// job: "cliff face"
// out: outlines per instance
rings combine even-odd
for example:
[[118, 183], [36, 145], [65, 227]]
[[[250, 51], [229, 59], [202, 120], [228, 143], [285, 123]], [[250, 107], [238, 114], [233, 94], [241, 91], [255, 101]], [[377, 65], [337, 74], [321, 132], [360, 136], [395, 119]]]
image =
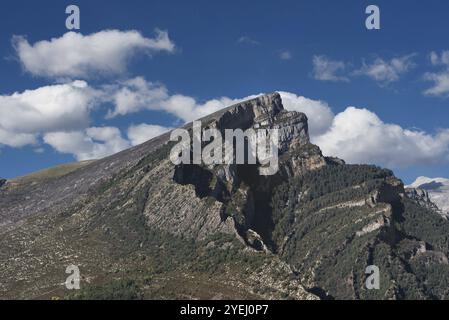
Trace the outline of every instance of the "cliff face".
[[[219, 129], [279, 129], [279, 170], [273, 175], [259, 175], [260, 164], [222, 164], [211, 166], [188, 164], [173, 165], [168, 156], [175, 142], [169, 142], [169, 133], [133, 148], [101, 160], [64, 166], [6, 182], [0, 189], [0, 271], [0, 298], [42, 298], [71, 296], [77, 298], [101, 298], [122, 287], [118, 279], [134, 282], [138, 291], [133, 297], [156, 298], [290, 298], [300, 299], [331, 298], [387, 298], [446, 297], [444, 289], [434, 284], [436, 269], [441, 277], [449, 280], [449, 270], [447, 266], [447, 240], [444, 235], [449, 232], [449, 225], [436, 220], [439, 216], [406, 197], [402, 182], [395, 178], [391, 171], [369, 166], [346, 165], [341, 159], [324, 157], [318, 147], [309, 142], [306, 114], [284, 111], [280, 95], [273, 93], [234, 105], [201, 119], [203, 126]], [[61, 285], [66, 278], [65, 269], [70, 264], [78, 265], [82, 271], [83, 290], [74, 294]], [[382, 290], [367, 291], [364, 285], [366, 265], [379, 265], [382, 271]], [[426, 272], [425, 265], [433, 267], [435, 272]], [[192, 123], [183, 128], [192, 129]]]
[[[309, 140], [307, 118], [303, 113], [285, 111], [279, 94], [274, 93], [230, 107], [224, 112], [208, 118], [205, 122], [208, 128], [216, 128], [224, 134], [224, 129], [277, 129], [279, 133], [279, 169], [276, 174], [268, 176], [261, 175], [259, 171], [261, 164], [251, 165], [222, 164], [211, 167], [196, 165], [180, 165], [175, 168], [174, 181], [182, 185], [193, 185], [199, 198], [211, 197], [220, 204], [216, 208], [215, 217], [219, 217], [235, 226], [235, 230], [245, 243], [255, 248], [273, 249], [271, 235], [274, 225], [271, 217], [270, 196], [274, 188], [283, 181], [308, 171], [318, 169], [326, 165], [326, 159], [317, 146], [311, 144]], [[194, 215], [188, 224], [190, 230], [197, 214], [195, 208]]]

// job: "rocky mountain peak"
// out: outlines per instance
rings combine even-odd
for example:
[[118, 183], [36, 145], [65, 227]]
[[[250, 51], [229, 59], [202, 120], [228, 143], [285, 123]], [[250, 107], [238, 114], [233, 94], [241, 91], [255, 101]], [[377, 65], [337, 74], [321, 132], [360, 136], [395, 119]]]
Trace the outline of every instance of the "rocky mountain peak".
[[258, 170], [259, 164], [254, 165], [248, 164], [239, 165], [233, 164], [223, 164], [212, 166], [196, 165], [192, 164], [175, 166], [174, 181], [182, 185], [193, 185], [199, 197], [212, 197], [223, 204], [223, 215], [233, 217], [238, 232], [247, 243], [256, 248], [265, 248], [270, 247], [272, 227], [269, 197], [275, 187], [292, 177], [299, 176], [307, 172], [321, 168], [327, 165], [342, 165], [344, 161], [333, 158], [327, 158], [323, 156], [319, 147], [310, 143], [307, 117], [304, 113], [284, 110], [281, 97], [278, 93], [271, 93], [238, 103], [201, 120], [208, 128], [215, 128], [223, 132], [227, 129], [278, 129], [278, 149], [279, 167], [277, 173], [272, 176], [261, 176]]
[[283, 106], [281, 97], [279, 93], [275, 92], [270, 94], [262, 95], [253, 99], [241, 102], [231, 106], [210, 116], [200, 119], [203, 123], [207, 122], [209, 127], [214, 127], [220, 130], [231, 129], [240, 129], [245, 130], [250, 128], [257, 129], [279, 129], [279, 148], [281, 153], [285, 152], [291, 147], [301, 146], [309, 143], [308, 122], [307, 116], [303, 113], [285, 110]]

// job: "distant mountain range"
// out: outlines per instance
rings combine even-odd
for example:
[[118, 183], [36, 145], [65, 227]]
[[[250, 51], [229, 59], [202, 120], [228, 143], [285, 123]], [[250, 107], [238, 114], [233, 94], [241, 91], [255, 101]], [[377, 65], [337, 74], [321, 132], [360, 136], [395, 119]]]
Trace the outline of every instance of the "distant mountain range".
[[413, 188], [422, 190], [426, 191], [428, 195], [430, 200], [439, 208], [444, 216], [449, 216], [449, 179], [443, 178], [430, 178], [422, 176], [415, 179], [417, 180], [410, 185], [406, 188]]

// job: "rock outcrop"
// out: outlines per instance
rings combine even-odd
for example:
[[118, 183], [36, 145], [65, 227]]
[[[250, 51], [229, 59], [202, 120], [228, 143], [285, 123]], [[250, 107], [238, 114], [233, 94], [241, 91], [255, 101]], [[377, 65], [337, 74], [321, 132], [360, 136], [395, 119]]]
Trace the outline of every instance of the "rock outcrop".
[[339, 165], [344, 162], [335, 158], [324, 158], [318, 146], [311, 144], [308, 131], [308, 119], [304, 113], [286, 111], [283, 107], [281, 97], [277, 92], [240, 103], [230, 107], [226, 111], [210, 116], [201, 122], [207, 123], [207, 128], [214, 128], [222, 132], [223, 136], [226, 129], [278, 129], [278, 145], [279, 168], [277, 173], [271, 176], [262, 176], [259, 172], [260, 164], [250, 165], [223, 164], [214, 166], [194, 165], [181, 164], [175, 167], [174, 181], [183, 185], [190, 184], [194, 186], [197, 196], [204, 197], [210, 196], [223, 203], [222, 216], [232, 218], [235, 224], [237, 232], [247, 244], [257, 249], [266, 250], [267, 246], [272, 249], [271, 233], [273, 228], [269, 203], [269, 196], [274, 188], [283, 181], [293, 177], [299, 176], [309, 171], [318, 169], [328, 164]]

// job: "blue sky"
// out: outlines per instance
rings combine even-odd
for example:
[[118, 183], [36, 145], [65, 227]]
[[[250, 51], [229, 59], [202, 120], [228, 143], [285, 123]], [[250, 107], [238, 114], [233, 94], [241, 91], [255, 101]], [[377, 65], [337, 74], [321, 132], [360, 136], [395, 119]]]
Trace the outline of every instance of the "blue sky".
[[[449, 139], [445, 130], [449, 127], [449, 91], [444, 80], [449, 68], [445, 53], [449, 46], [447, 38], [449, 3], [445, 1], [235, 1], [21, 1], [2, 1], [0, 15], [0, 108], [5, 134], [32, 134], [32, 141], [17, 143], [12, 147], [0, 139], [0, 177], [11, 178], [54, 165], [83, 159], [92, 155], [104, 155], [137, 143], [143, 134], [153, 135], [159, 127], [140, 127], [131, 138], [129, 127], [145, 124], [150, 126], [173, 127], [191, 119], [182, 111], [183, 101], [192, 102], [192, 116], [206, 112], [210, 106], [202, 105], [212, 99], [219, 99], [217, 105], [256, 94], [278, 90], [296, 95], [292, 101], [292, 109], [311, 108], [316, 103], [322, 108], [309, 114], [309, 119], [325, 109], [335, 117], [313, 142], [323, 142], [323, 150], [340, 153], [354, 162], [371, 162], [392, 168], [408, 184], [420, 175], [449, 177]], [[123, 69], [106, 72], [93, 63], [84, 62], [84, 74], [75, 74], [67, 68], [61, 71], [51, 70], [52, 54], [70, 54], [70, 48], [59, 51], [50, 45], [48, 56], [43, 58], [35, 43], [62, 38], [68, 31], [65, 26], [65, 7], [72, 3], [79, 6], [81, 13], [81, 36], [85, 37], [107, 30], [116, 30], [118, 42], [127, 40], [129, 29], [138, 31], [141, 37], [128, 52], [119, 45], [114, 54], [126, 53], [128, 58], [122, 61]], [[75, 114], [68, 118], [54, 118], [68, 127], [45, 123], [48, 118], [38, 117], [35, 131], [16, 124], [22, 121], [22, 112], [15, 112], [18, 102], [13, 93], [22, 95], [24, 91], [69, 84], [76, 80], [82, 81], [83, 95], [86, 87], [101, 92], [84, 112], [86, 123], [80, 124]], [[107, 117], [117, 109], [117, 101], [103, 96], [113, 96], [124, 88], [133, 91], [141, 99], [151, 104], [152, 94], [165, 90], [162, 107], [128, 106], [124, 112]], [[365, 8], [370, 4], [377, 4], [381, 11], [381, 29], [368, 31], [365, 27]], [[350, 127], [366, 121], [373, 126], [367, 136], [349, 137], [344, 135], [363, 135], [355, 129], [346, 130], [343, 121]], [[174, 48], [164, 47], [162, 41], [152, 47], [147, 40], [157, 38], [157, 29], [164, 31]], [[106, 132], [88, 129], [106, 127], [119, 129]], [[83, 143], [72, 145], [65, 140], [81, 139]], [[344, 148], [327, 145], [334, 142], [348, 145]], [[416, 146], [407, 129], [416, 135]], [[30, 45], [21, 51], [17, 43]], [[78, 90], [79, 83], [66, 89]], [[371, 157], [367, 149], [379, 153]], [[20, 40], [13, 40], [13, 36], [25, 36]], [[29, 99], [41, 99], [37, 94]], [[297, 100], [299, 96], [310, 100]], [[431, 91], [438, 84], [440, 89]]]

